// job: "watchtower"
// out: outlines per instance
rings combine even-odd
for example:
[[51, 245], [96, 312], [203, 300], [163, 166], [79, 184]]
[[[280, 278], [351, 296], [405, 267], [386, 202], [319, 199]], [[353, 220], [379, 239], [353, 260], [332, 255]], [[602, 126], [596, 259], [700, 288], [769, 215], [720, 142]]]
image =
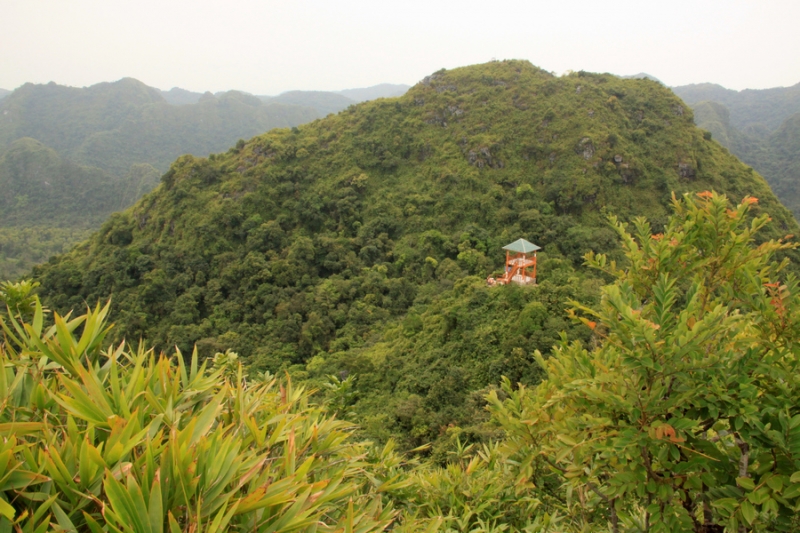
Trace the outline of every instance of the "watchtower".
[[524, 239], [519, 239], [503, 247], [506, 252], [506, 258], [504, 275], [496, 280], [497, 283], [504, 285], [512, 282], [521, 285], [536, 284], [537, 272], [537, 256], [536, 252], [542, 248]]

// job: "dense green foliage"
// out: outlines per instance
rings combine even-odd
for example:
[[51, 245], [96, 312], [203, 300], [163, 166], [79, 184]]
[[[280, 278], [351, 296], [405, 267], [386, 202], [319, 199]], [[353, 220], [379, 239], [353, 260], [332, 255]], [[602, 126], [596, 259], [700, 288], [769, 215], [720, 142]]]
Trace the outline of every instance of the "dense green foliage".
[[589, 252], [586, 263], [613, 280], [593, 306], [572, 302], [572, 318], [592, 333], [587, 343], [565, 337], [548, 357], [535, 351], [544, 379], [537, 387], [513, 386], [508, 379], [487, 395], [493, 441], [478, 446], [456, 439], [442, 466], [402, 458], [389, 443], [382, 447], [354, 440], [353, 426], [331, 414], [345, 414], [352, 378], [334, 380], [317, 401], [301, 388], [244, 372], [234, 352], [219, 353], [201, 366], [196, 352], [188, 361], [118, 344], [105, 347], [107, 305], [74, 319], [54, 315], [52, 327], [29, 282], [0, 285], [0, 299], [9, 305], [0, 346], [0, 431], [5, 436], [0, 453], [0, 529], [22, 531], [331, 531], [459, 533], [697, 532], [796, 532], [800, 505], [800, 285], [776, 254], [795, 246], [778, 239], [757, 243], [770, 218], [752, 213], [759, 201], [749, 196], [733, 209], [724, 196], [703, 192], [672, 201], [674, 214], [656, 235], [643, 217], [629, 225], [610, 218], [622, 242], [622, 262]]
[[746, 199], [733, 210], [725, 197], [704, 193], [675, 202], [675, 214], [662, 233], [653, 234], [645, 219], [635, 221], [633, 235], [617, 222], [628, 262], [623, 270], [602, 255], [589, 254], [587, 263], [616, 277], [614, 284], [604, 288], [601, 304], [593, 309], [578, 304], [573, 311], [595, 332], [592, 345], [564, 341], [548, 360], [537, 354], [548, 378], [534, 389], [503, 387], [508, 399], [491, 396], [492, 409], [507, 431], [507, 445], [524, 467], [524, 476], [540, 486], [557, 486], [563, 493], [572, 524], [561, 531], [585, 531], [605, 522], [614, 531], [729, 531], [797, 531], [800, 496], [800, 307], [797, 278], [780, 273], [785, 264], [775, 262], [775, 253], [790, 246], [778, 240], [753, 246], [754, 236], [768, 222], [765, 215], [749, 222], [747, 214], [755, 199]]
[[308, 403], [309, 392], [270, 380], [247, 382], [231, 354], [220, 354], [211, 371], [194, 356], [188, 364], [179, 353], [172, 359], [143, 349], [131, 350], [122, 344], [101, 350], [108, 328], [104, 323], [107, 306], [72, 320], [56, 315], [54, 327], [44, 328], [42, 307], [36, 301], [30, 322], [0, 317], [5, 342], [0, 345], [0, 393], [3, 408], [0, 417], [0, 531], [19, 531], [210, 532], [233, 531], [289, 532], [348, 531], [383, 531], [396, 514], [381, 503], [381, 495], [401, 488], [404, 482], [391, 474], [397, 459], [388, 447], [372, 457], [366, 444], [352, 439], [352, 424], [326, 417], [322, 409]]
[[792, 87], [763, 90], [731, 91], [715, 85], [705, 84], [674, 88], [675, 92], [694, 108], [696, 124], [712, 133], [715, 139], [746, 163], [763, 175], [781, 202], [791, 210], [796, 217], [800, 217], [800, 189], [798, 185], [800, 178], [800, 84]]
[[[331, 374], [342, 380], [354, 373], [352, 407], [372, 435], [384, 438], [397, 434], [405, 447], [436, 439], [444, 446], [458, 437], [459, 427], [478, 440], [488, 431], [481, 426], [482, 399], [473, 393], [497, 382], [502, 373], [532, 385], [541, 375], [531, 350], [547, 351], [562, 330], [577, 338], [589, 338], [589, 329], [564, 322], [562, 311], [569, 298], [590, 302], [598, 295], [601, 278], [580, 268], [583, 254], [592, 249], [615, 255], [620, 253], [614, 232], [607, 225], [605, 211], [616, 212], [623, 220], [646, 213], [656, 229], [667, 221], [671, 191], [717, 189], [735, 198], [758, 196], [760, 209], [773, 217], [764, 234], [775, 237], [799, 230], [793, 218], [775, 199], [765, 182], [692, 124], [692, 113], [671, 93], [657, 82], [581, 73], [558, 78], [519, 60], [437, 72], [396, 100], [377, 100], [292, 130], [276, 130], [206, 159], [185, 156], [175, 162], [159, 187], [126, 212], [112, 216], [88, 243], [36, 270], [45, 302], [60, 312], [112, 297], [118, 337], [147, 339], [161, 349], [176, 345], [187, 353], [196, 344], [202, 357], [233, 349], [256, 370], [282, 371], [320, 383]], [[481, 280], [503, 265], [502, 246], [522, 236], [542, 246], [538, 287], [487, 288]]]

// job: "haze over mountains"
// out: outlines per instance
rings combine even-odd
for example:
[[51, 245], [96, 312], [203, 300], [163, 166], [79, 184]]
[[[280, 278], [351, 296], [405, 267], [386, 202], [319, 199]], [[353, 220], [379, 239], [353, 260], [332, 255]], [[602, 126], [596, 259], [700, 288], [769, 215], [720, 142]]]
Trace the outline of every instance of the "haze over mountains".
[[793, 86], [760, 90], [733, 91], [714, 84], [707, 83], [672, 88], [678, 95], [694, 108], [696, 124], [711, 132], [714, 138], [733, 153], [764, 176], [778, 197], [794, 213], [795, 217], [800, 218], [800, 83]]
[[[340, 111], [352, 104], [384, 97], [395, 97], [400, 96], [406, 92], [410, 86], [402, 84], [381, 84], [365, 88], [349, 89], [338, 91], [304, 91], [300, 90], [288, 91], [276, 96], [256, 96], [263, 101], [283, 103], [313, 107], [319, 111], [322, 116]], [[176, 87], [166, 91], [161, 91], [162, 95], [170, 103], [177, 105], [183, 105], [197, 103], [203, 97], [203, 93], [192, 92]]]
[[[0, 177], [3, 190], [0, 197], [0, 277], [15, 277], [53, 254], [65, 251], [112, 212], [126, 207], [157, 184], [158, 177], [181, 154], [205, 155], [227, 150], [233, 143], [273, 128], [294, 126], [340, 111], [360, 101], [402, 95], [409, 86], [385, 84], [367, 88], [336, 91], [289, 91], [276, 96], [256, 96], [234, 90], [213, 94], [188, 91], [177, 87], [167, 91], [154, 89], [130, 78], [81, 89], [60, 86], [27, 84], [14, 91], [0, 90], [0, 157], [7, 150], [10, 156], [0, 159]], [[800, 188], [796, 185], [800, 169], [800, 86], [762, 90], [731, 91], [715, 84], [699, 84], [673, 88], [695, 110], [696, 123], [711, 132], [714, 138], [763, 175], [785, 205], [800, 215]], [[83, 193], [97, 198], [84, 203], [92, 212], [71, 210], [62, 218], [72, 199], [56, 202], [61, 190], [47, 186], [31, 189], [24, 182], [55, 183], [62, 168], [69, 168], [69, 176], [84, 175], [86, 184], [94, 184]], [[36, 231], [24, 220], [51, 220], [49, 231]], [[50, 205], [49, 217], [19, 215], [43, 205]], [[642, 73], [624, 78], [659, 80], [648, 74]], [[75, 217], [78, 211], [88, 216]]]
[[[188, 153], [201, 156], [226, 150], [239, 140], [279, 127], [297, 126], [352, 105], [356, 101], [341, 94], [309, 91], [295, 91], [274, 97], [257, 97], [237, 91], [199, 94], [177, 88], [161, 92], [130, 77], [111, 83], [103, 83], [85, 88], [64, 87], [53, 83], [42, 85], [26, 84], [12, 92], [6, 91], [0, 102], [0, 278], [13, 278], [55, 253], [64, 251], [113, 212], [125, 208], [156, 185], [159, 177], [176, 157]], [[402, 92], [404, 86], [383, 85], [372, 88], [354, 89], [352, 95], [365, 98]], [[78, 182], [75, 197], [61, 198]], [[83, 208], [76, 211], [72, 206], [79, 197]]]

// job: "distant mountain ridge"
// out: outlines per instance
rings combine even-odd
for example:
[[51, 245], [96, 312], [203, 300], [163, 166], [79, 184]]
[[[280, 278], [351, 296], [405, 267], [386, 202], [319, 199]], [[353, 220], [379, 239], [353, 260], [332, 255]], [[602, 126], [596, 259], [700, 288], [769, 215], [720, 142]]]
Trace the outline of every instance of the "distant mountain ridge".
[[65, 87], [52, 83], [45, 85], [25, 84], [2, 101], [0, 120], [0, 149], [19, 138], [28, 137], [36, 139], [77, 163], [95, 166], [118, 175], [126, 173], [132, 164], [149, 163], [163, 172], [177, 156], [186, 153], [202, 155], [225, 150], [240, 138], [249, 137], [276, 127], [289, 127], [308, 122], [318, 117], [319, 113], [308, 107], [277, 103], [265, 104], [256, 97], [232, 90], [217, 97], [206, 93], [197, 103], [178, 106], [169, 104], [160, 91], [131, 78], [125, 78], [116, 82], [99, 84], [86, 88]]
[[763, 125], [771, 132], [777, 130], [788, 117], [800, 111], [800, 83], [787, 87], [781, 87], [755, 90], [749, 89], [738, 91], [727, 89], [717, 84], [703, 83], [674, 87], [673, 91], [689, 105], [693, 105], [702, 101], [714, 101], [726, 106], [730, 111], [730, 123], [738, 129], [744, 130], [752, 126]]
[[204, 94], [202, 93], [193, 92], [178, 87], [174, 87], [167, 91], [161, 90], [161, 95], [167, 102], [173, 105], [185, 105], [196, 104]]
[[12, 91], [4, 89], [0, 89], [0, 100], [1, 100], [10, 94]]
[[358, 102], [373, 100], [379, 98], [385, 98], [398, 97], [403, 95], [410, 89], [410, 85], [400, 84], [391, 84], [386, 83], [364, 88], [359, 88], [336, 91], [340, 94]]
[[758, 90], [733, 91], [716, 84], [706, 83], [676, 87], [672, 90], [694, 109], [696, 124], [710, 132], [717, 141], [764, 176], [780, 200], [800, 219], [800, 83], [793, 86]]
[[258, 96], [263, 101], [269, 103], [278, 103], [312, 107], [323, 117], [333, 113], [337, 113], [355, 103], [355, 101], [338, 93], [323, 91], [298, 91], [287, 91], [275, 97], [265, 96]]
[[[338, 112], [355, 103], [386, 97], [400, 97], [411, 87], [409, 85], [384, 83], [369, 87], [349, 89], [338, 91], [320, 91], [298, 90], [287, 91], [275, 96], [257, 95], [258, 98], [265, 102], [282, 103], [313, 107], [319, 112], [320, 116]], [[174, 105], [185, 105], [197, 103], [206, 93], [192, 92], [178, 87], [174, 87], [168, 91], [160, 91], [166, 101]], [[225, 93], [215, 93], [217, 97]]]

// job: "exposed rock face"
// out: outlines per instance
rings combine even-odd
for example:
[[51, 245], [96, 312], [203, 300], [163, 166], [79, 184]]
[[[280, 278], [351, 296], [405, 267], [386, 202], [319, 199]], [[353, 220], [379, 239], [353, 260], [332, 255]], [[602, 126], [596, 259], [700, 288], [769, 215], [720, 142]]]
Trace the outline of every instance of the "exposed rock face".
[[696, 176], [696, 171], [694, 167], [690, 164], [685, 162], [680, 162], [678, 165], [678, 172], [681, 178], [690, 180], [694, 180]]
[[583, 137], [579, 143], [577, 152], [580, 153], [585, 160], [588, 160], [592, 158], [595, 152], [594, 146], [591, 141], [588, 137]]
[[485, 147], [481, 147], [470, 151], [467, 154], [467, 159], [470, 164], [478, 168], [482, 168], [486, 167], [493, 168], [503, 168], [504, 164], [501, 160], [494, 158], [489, 148]]

